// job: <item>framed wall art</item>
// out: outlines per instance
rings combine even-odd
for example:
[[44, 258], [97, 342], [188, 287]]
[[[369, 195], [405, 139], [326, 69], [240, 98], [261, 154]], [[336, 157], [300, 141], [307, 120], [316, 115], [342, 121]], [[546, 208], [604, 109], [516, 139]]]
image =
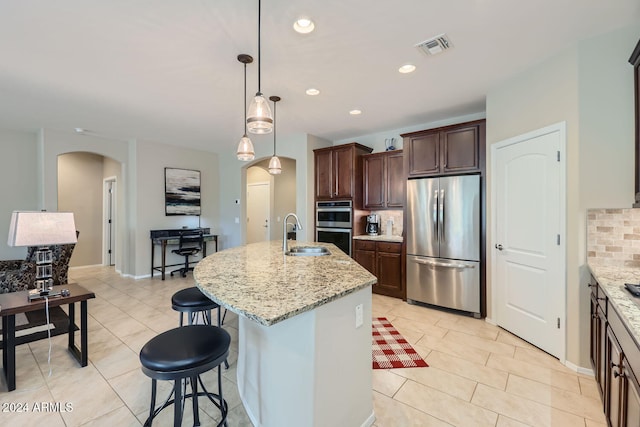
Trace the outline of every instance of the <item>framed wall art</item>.
[[201, 191], [200, 186], [201, 184], [200, 171], [194, 170], [171, 168], [165, 167], [165, 215], [169, 216], [178, 215], [192, 215], [199, 216], [201, 213]]

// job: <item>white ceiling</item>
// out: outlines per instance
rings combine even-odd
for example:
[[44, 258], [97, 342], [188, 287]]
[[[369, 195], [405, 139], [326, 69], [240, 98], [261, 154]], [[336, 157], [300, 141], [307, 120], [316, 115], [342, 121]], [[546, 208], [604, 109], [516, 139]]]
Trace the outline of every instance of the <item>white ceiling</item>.
[[[306, 132], [332, 141], [484, 111], [485, 94], [501, 81], [586, 38], [640, 22], [640, 1], [628, 0], [262, 0], [262, 92], [283, 97], [277, 108], [277, 135]], [[0, 127], [20, 130], [85, 128], [102, 135], [122, 139], [136, 138], [214, 151], [233, 150], [243, 132], [243, 66], [235, 59], [240, 52], [252, 55], [256, 61], [248, 66], [248, 96], [257, 90], [257, 0], [0, 0]], [[444, 32], [454, 44], [454, 49], [430, 58], [413, 45]], [[292, 22], [302, 14], [315, 20], [316, 30], [306, 36], [293, 32]], [[410, 75], [398, 74], [397, 68], [408, 61], [418, 68]], [[311, 86], [322, 90], [320, 96], [310, 97], [303, 92]], [[349, 116], [349, 109], [362, 109], [362, 116]], [[252, 136], [253, 141], [272, 140], [270, 136]]]

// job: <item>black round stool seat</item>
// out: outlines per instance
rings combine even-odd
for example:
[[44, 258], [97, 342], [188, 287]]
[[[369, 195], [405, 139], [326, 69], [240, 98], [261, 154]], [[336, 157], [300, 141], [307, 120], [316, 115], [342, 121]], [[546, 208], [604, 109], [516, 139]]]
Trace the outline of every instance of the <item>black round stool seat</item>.
[[220, 306], [205, 295], [196, 287], [192, 287], [176, 292], [172, 297], [172, 309], [179, 311], [195, 311], [210, 310], [218, 308]]
[[[228, 357], [231, 340], [229, 333], [220, 327], [208, 325], [190, 325], [169, 330], [153, 338], [144, 345], [140, 352], [140, 359], [143, 372], [152, 379], [152, 389], [149, 416], [145, 422], [144, 427], [150, 427], [155, 417], [165, 408], [172, 404], [174, 405], [174, 427], [181, 426], [183, 415], [184, 399], [192, 398], [194, 426], [200, 426], [198, 411], [198, 396], [205, 396], [221, 411], [222, 418], [218, 426], [227, 425], [228, 404], [223, 398], [220, 366]], [[157, 380], [174, 380], [173, 391], [164, 404], [156, 408], [155, 404], [156, 398]], [[218, 394], [210, 393], [205, 387], [199, 375], [218, 366]], [[185, 395], [187, 384], [191, 385], [192, 392]], [[198, 383], [203, 390], [198, 392]]]
[[[140, 353], [140, 360], [143, 367], [156, 373], [156, 379], [163, 373], [180, 373], [188, 370], [195, 369], [202, 372], [211, 369], [224, 361], [228, 355], [231, 339], [229, 333], [218, 327], [206, 325], [192, 325], [187, 327], [175, 328], [158, 335], [145, 344]], [[206, 367], [214, 363], [210, 368]]]

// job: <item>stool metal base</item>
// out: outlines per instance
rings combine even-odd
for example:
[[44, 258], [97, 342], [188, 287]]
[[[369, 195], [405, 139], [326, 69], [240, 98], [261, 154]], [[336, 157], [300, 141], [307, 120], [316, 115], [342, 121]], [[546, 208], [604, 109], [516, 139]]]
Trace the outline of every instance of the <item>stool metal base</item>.
[[[176, 379], [174, 383], [174, 388], [163, 404], [156, 408], [155, 405], [157, 386], [157, 380], [152, 378], [152, 389], [150, 413], [149, 417], [145, 420], [144, 427], [151, 427], [153, 420], [161, 411], [174, 404], [174, 427], [180, 427], [182, 423], [185, 401], [190, 398], [192, 399], [194, 427], [200, 425], [198, 403], [198, 398], [204, 396], [208, 398], [220, 411], [222, 418], [216, 427], [227, 426], [228, 405], [225, 399], [221, 396], [222, 392], [220, 369], [218, 365], [218, 382], [219, 394], [209, 392], [204, 385], [200, 376], [191, 377], [190, 380], [192, 389], [192, 393], [186, 394], [186, 380], [183, 384], [183, 379]], [[203, 391], [198, 392], [198, 381]], [[175, 399], [171, 399], [174, 395]]]

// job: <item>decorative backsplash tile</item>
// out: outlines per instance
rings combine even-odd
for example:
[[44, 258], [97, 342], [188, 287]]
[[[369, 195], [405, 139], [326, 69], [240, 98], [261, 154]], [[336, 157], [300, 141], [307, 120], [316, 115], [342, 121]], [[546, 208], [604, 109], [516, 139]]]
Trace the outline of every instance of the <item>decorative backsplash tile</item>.
[[598, 265], [640, 267], [640, 209], [590, 209], [587, 213], [587, 257], [590, 264]]
[[403, 210], [381, 210], [379, 211], [372, 211], [371, 213], [379, 214], [380, 218], [380, 235], [387, 235], [388, 220], [391, 219], [393, 222], [392, 227], [392, 231], [391, 235], [397, 236], [401, 236], [403, 232]]

